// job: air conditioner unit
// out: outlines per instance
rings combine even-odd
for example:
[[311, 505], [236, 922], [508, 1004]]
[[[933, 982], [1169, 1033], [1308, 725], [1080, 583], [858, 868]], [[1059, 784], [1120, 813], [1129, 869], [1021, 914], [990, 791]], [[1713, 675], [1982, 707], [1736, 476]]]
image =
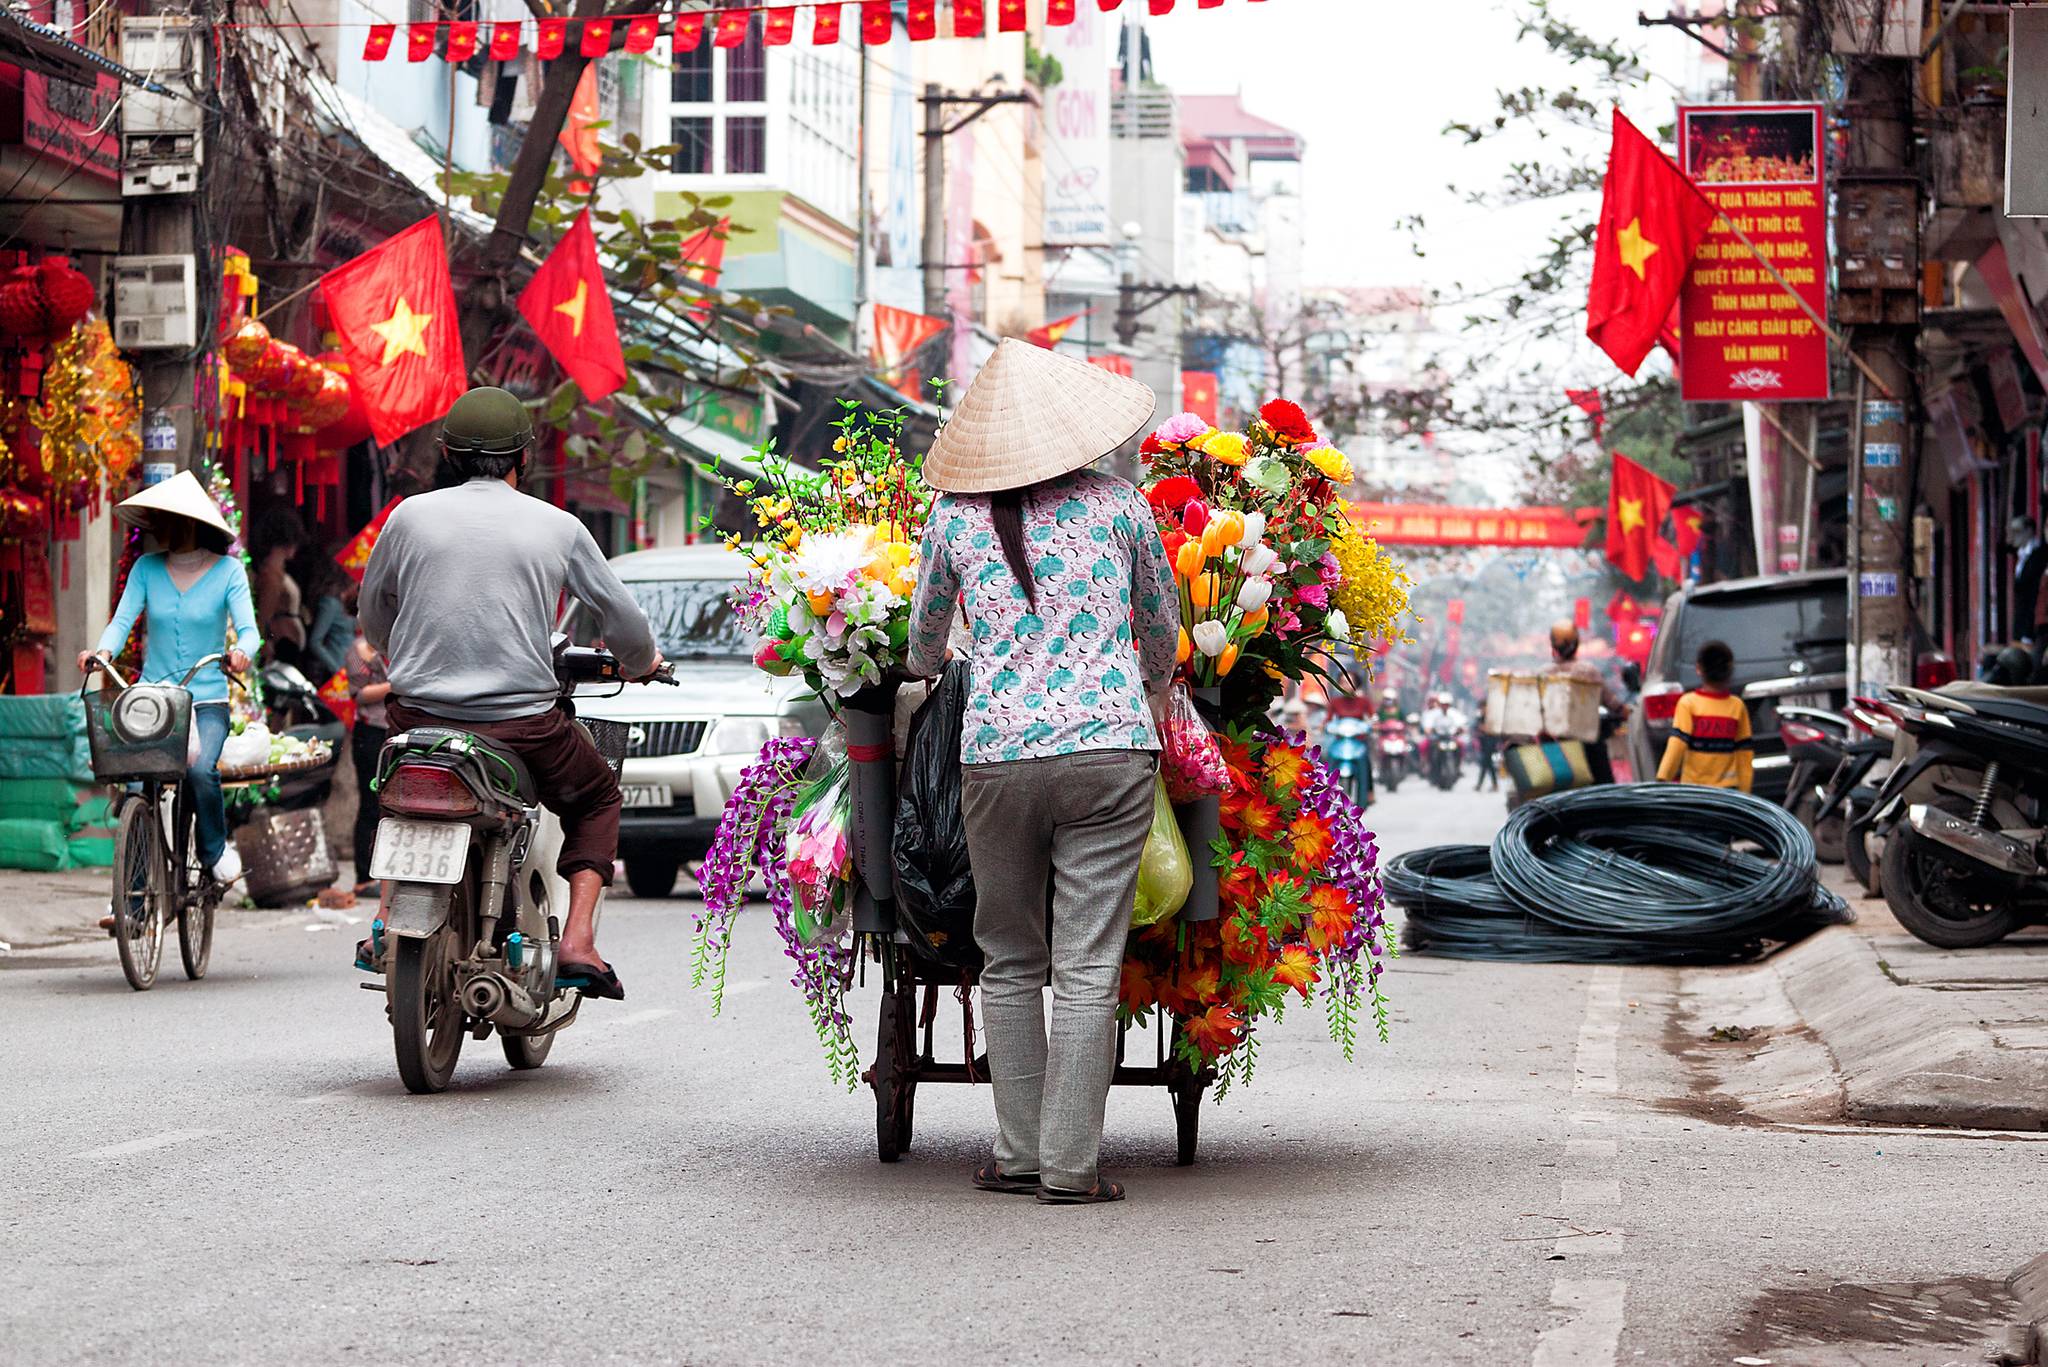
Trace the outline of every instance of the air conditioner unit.
[[166, 94], [130, 87], [122, 94], [122, 194], [128, 196], [193, 193], [198, 187], [199, 170], [204, 156], [202, 89], [203, 47], [189, 17], [170, 15], [129, 16], [122, 19], [123, 64], [174, 94]]
[[192, 255], [117, 256], [113, 264], [114, 342], [123, 350], [191, 349], [196, 341], [195, 261]]

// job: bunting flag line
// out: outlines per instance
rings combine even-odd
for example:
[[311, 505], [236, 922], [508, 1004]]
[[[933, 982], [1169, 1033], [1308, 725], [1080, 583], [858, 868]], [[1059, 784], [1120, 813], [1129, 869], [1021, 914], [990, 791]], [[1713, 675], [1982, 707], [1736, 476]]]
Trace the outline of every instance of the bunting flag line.
[[[622, 32], [624, 52], [635, 55], [652, 54], [663, 25], [664, 9], [641, 15], [579, 19], [558, 16], [529, 20], [491, 20], [486, 27], [473, 20], [424, 20], [406, 25], [406, 60], [420, 63], [440, 53], [455, 64], [471, 60], [481, 48], [492, 62], [512, 61], [527, 51], [546, 61], [572, 51], [584, 60], [609, 56]], [[899, 30], [893, 0], [807, 0], [797, 4], [756, 4], [714, 9], [675, 9], [671, 31], [672, 52], [696, 51], [709, 27], [715, 47], [742, 46], [758, 25], [763, 45], [780, 46], [794, 42], [804, 9], [811, 12], [810, 40], [813, 45], [834, 46], [842, 41], [842, 11], [846, 3], [860, 4], [858, 40], [867, 45], [889, 44]], [[900, 28], [911, 41], [982, 38], [988, 35], [987, 7], [994, 4], [997, 33], [1025, 32], [1034, 13], [1050, 28], [1074, 24], [1081, 0], [909, 0]], [[368, 63], [386, 61], [397, 36], [398, 24], [369, 23], [361, 58]], [[284, 29], [310, 27], [304, 23], [238, 22], [219, 27]], [[1162, 16], [1175, 12], [1175, 0], [1146, 0], [1149, 15]], [[1093, 0], [1100, 13], [1119, 11], [1125, 0]], [[1197, 11], [1220, 8], [1226, 0], [1194, 0]], [[942, 24], [938, 13], [943, 3], [950, 12], [951, 24]]]

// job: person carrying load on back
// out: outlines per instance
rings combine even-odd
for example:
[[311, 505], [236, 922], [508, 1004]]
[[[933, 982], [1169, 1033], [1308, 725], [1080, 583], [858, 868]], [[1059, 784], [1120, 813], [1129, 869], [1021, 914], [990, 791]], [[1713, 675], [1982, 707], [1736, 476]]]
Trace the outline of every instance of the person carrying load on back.
[[1550, 628], [1551, 663], [1540, 672], [1546, 677], [1567, 677], [1596, 684], [1600, 690], [1601, 704], [1610, 722], [1603, 726], [1601, 741], [1586, 745], [1587, 764], [1596, 783], [1610, 784], [1615, 781], [1605, 742], [1611, 727], [1618, 727], [1628, 716], [1630, 709], [1624, 695], [1592, 661], [1579, 657], [1580, 637], [1576, 625], [1568, 621], [1558, 621]]
[[630, 680], [650, 678], [663, 664], [649, 622], [577, 517], [517, 490], [533, 428], [526, 406], [505, 389], [484, 387], [458, 398], [443, 423], [443, 456], [466, 482], [409, 498], [392, 511], [367, 565], [360, 595], [359, 622], [364, 638], [389, 661], [386, 712], [390, 732], [441, 724], [486, 738], [516, 755], [531, 771], [541, 802], [562, 820], [563, 842], [556, 870], [570, 885], [569, 909], [558, 950], [561, 979], [585, 978], [585, 995], [623, 999], [623, 988], [594, 945], [595, 909], [616, 861], [622, 795], [613, 772], [560, 695], [551, 641], [555, 613], [566, 592], [590, 607], [602, 622], [605, 642]]

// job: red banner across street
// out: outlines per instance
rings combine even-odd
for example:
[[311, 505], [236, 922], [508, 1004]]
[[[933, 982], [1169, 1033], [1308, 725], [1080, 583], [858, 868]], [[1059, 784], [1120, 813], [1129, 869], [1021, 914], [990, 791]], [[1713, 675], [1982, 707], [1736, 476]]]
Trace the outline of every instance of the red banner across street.
[[1543, 547], [1581, 547], [1587, 533], [1570, 510], [1560, 507], [1536, 507], [1513, 509], [1407, 505], [1365, 502], [1351, 504], [1353, 516], [1383, 545], [1489, 545]]

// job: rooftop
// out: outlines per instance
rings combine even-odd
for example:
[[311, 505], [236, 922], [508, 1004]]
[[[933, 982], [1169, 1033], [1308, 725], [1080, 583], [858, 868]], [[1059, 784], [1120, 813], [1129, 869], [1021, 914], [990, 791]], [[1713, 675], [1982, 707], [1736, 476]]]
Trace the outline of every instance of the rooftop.
[[1224, 95], [1181, 95], [1178, 99], [1182, 141], [1185, 146], [1206, 142], [1243, 139], [1250, 145], [1248, 150], [1254, 158], [1267, 157], [1299, 160], [1305, 148], [1305, 140], [1293, 130], [1260, 117], [1245, 108], [1240, 94]]

